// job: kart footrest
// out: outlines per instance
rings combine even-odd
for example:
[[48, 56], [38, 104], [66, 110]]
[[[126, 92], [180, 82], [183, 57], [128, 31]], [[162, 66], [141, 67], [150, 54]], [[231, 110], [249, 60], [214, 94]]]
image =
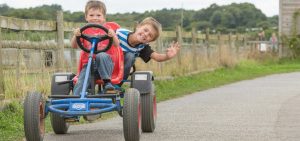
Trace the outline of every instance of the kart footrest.
[[50, 98], [56, 98], [60, 99], [67, 98], [80, 98], [80, 95], [51, 95], [47, 97]]
[[118, 96], [118, 94], [102, 94], [98, 95], [87, 95], [87, 98], [114, 98]]

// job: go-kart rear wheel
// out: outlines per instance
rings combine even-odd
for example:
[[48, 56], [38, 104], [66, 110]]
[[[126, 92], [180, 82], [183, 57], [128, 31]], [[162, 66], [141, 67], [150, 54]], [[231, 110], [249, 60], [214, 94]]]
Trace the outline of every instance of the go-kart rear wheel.
[[69, 123], [66, 122], [65, 119], [58, 114], [54, 113], [50, 113], [50, 117], [52, 128], [55, 134], [66, 134], [68, 130], [69, 126]]
[[141, 118], [140, 99], [140, 95], [138, 90], [134, 88], [129, 88], [125, 93], [123, 112], [123, 129], [125, 140], [126, 141], [139, 141], [141, 133]]
[[142, 121], [142, 131], [145, 132], [153, 132], [155, 129], [157, 114], [156, 102], [156, 98], [154, 84], [152, 84], [152, 88], [150, 93], [144, 94], [141, 95], [141, 103]]
[[24, 128], [26, 139], [26, 140], [31, 141], [42, 141], [44, 137], [45, 131], [45, 103], [43, 99], [41, 94], [36, 92], [32, 92], [27, 94], [24, 104]]

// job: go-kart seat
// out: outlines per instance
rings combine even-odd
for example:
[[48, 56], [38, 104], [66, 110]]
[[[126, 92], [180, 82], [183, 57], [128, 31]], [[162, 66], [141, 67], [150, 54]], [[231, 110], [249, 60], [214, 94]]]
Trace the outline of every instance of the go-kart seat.
[[[114, 64], [114, 67], [112, 75], [111, 82], [113, 84], [118, 84], [123, 80], [124, 66], [124, 61], [123, 52], [120, 46], [116, 47], [112, 45], [112, 46], [106, 53], [110, 55]], [[82, 57], [83, 55], [83, 51], [80, 52], [79, 62], [77, 70], [77, 74], [74, 78], [73, 81], [74, 85], [77, 83], [78, 77], [83, 67]], [[116, 23], [112, 22], [108, 22], [103, 25], [106, 27], [108, 27], [114, 30], [116, 30], [121, 27]], [[103, 84], [103, 81], [100, 79], [98, 79], [94, 82], [99, 85]]]

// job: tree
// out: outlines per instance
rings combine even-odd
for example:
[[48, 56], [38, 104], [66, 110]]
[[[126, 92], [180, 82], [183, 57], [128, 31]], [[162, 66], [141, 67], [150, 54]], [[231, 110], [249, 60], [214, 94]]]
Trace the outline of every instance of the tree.
[[226, 11], [222, 13], [222, 22], [221, 22], [224, 27], [229, 28], [236, 28], [237, 26], [237, 22], [235, 18], [232, 14], [232, 13]]
[[7, 4], [0, 4], [0, 15], [5, 15], [5, 13], [6, 13], [12, 8], [9, 8]]
[[201, 22], [196, 22], [192, 24], [196, 27], [197, 30], [205, 30], [207, 28], [211, 28], [211, 23], [207, 21], [199, 21]]
[[220, 11], [215, 11], [211, 17], [210, 19], [210, 23], [214, 26], [217, 26], [221, 24], [222, 22], [222, 12]]

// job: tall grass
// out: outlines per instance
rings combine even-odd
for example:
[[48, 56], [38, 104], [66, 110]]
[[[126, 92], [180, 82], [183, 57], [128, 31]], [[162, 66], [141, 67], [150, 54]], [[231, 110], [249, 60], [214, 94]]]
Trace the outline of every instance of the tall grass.
[[50, 93], [50, 89], [51, 83], [50, 85], [51, 80], [51, 76], [52, 74], [47, 72], [43, 73], [33, 74], [26, 74], [28, 73], [23, 74], [18, 77], [16, 76], [14, 71], [5, 71], [5, 76], [11, 76], [9, 77], [4, 77], [5, 87], [5, 99], [20, 99], [24, 98], [26, 93], [32, 91], [36, 91], [40, 92], [44, 94], [48, 94]]

